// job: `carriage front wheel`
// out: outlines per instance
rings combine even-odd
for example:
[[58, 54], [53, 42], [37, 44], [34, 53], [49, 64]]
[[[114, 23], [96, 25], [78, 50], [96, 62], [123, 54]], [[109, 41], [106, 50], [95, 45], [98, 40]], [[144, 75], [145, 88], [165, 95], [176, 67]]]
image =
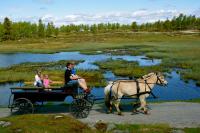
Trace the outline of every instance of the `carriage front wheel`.
[[19, 98], [15, 100], [14, 101], [11, 107], [11, 112], [14, 113], [25, 114], [29, 114], [34, 112], [34, 107], [32, 103], [29, 99], [23, 98]]
[[88, 116], [91, 109], [91, 103], [84, 99], [74, 99], [72, 103], [71, 102], [71, 107], [70, 111], [73, 116], [77, 118], [86, 118]]

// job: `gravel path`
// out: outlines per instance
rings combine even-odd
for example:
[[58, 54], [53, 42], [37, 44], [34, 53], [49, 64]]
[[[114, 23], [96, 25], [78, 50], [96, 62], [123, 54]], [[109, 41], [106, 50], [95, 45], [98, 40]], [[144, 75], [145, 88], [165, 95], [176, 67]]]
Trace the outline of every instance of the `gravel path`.
[[[179, 128], [190, 127], [200, 127], [200, 104], [196, 103], [178, 102], [167, 102], [165, 103], [157, 103], [149, 104], [150, 109], [151, 107], [150, 114], [151, 115], [138, 114], [132, 115], [130, 109], [126, 109], [126, 107], [122, 106], [124, 108], [123, 115], [124, 116], [120, 116], [116, 115], [116, 111], [114, 114], [106, 114], [104, 109], [100, 106], [99, 105], [95, 105], [89, 115], [88, 118], [82, 119], [81, 120], [82, 122], [89, 123], [94, 123], [100, 120], [107, 123], [115, 123], [144, 124], [166, 123], [173, 127]], [[9, 110], [10, 109], [4, 108], [0, 108], [0, 117], [5, 117], [10, 115]], [[66, 112], [65, 112], [64, 114], [70, 114]]]
[[150, 113], [150, 115], [138, 114], [132, 115], [130, 111], [131, 111], [130, 108], [127, 112], [127, 110], [123, 111], [123, 116], [119, 116], [115, 114], [106, 114], [101, 111], [104, 111], [99, 108], [101, 107], [94, 107], [90, 114], [88, 118], [80, 120], [87, 123], [93, 123], [98, 121], [101, 120], [104, 122], [113, 123], [119, 123], [146, 124], [165, 123], [169, 124], [172, 127], [180, 128], [189, 127], [200, 127], [200, 104], [196, 103], [176, 102], [169, 102], [167, 103], [149, 104], [150, 108], [151, 108]]

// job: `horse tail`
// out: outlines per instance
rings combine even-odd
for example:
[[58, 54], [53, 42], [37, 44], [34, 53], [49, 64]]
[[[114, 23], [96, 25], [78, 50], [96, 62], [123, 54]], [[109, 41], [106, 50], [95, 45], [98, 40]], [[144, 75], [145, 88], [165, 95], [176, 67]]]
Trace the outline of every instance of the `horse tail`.
[[113, 84], [113, 83], [111, 80], [108, 85], [104, 88], [105, 100], [105, 104], [108, 109], [111, 107], [111, 91]]

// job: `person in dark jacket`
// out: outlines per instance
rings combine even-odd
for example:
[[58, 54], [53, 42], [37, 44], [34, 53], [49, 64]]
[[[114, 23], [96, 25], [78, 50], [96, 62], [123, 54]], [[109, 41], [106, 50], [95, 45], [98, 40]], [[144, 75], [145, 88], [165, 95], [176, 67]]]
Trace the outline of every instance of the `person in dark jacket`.
[[75, 65], [72, 63], [67, 63], [65, 73], [65, 85], [70, 84], [77, 86], [78, 85], [85, 91], [83, 92], [89, 93], [90, 91], [90, 89], [89, 89], [85, 80], [85, 79], [82, 78], [75, 74], [74, 74], [72, 70], [73, 70]]

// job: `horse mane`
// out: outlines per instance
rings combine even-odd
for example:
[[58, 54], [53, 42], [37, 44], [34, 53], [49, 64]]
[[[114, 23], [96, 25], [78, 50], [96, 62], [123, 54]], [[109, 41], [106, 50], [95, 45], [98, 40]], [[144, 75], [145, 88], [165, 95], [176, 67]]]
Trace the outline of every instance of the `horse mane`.
[[142, 79], [148, 79], [153, 75], [156, 73], [152, 72], [146, 75], [142, 76]]

